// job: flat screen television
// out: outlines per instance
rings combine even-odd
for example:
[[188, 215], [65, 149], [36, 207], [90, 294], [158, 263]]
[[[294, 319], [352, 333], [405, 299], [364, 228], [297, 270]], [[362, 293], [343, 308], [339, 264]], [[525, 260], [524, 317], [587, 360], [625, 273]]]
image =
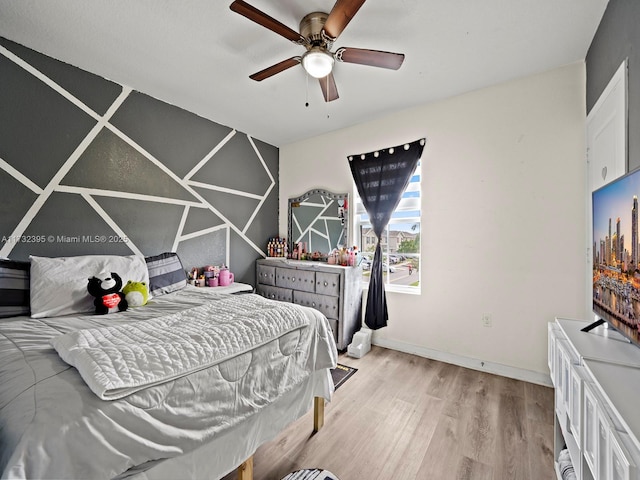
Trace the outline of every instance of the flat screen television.
[[638, 227], [639, 213], [638, 197], [640, 199], [640, 168], [610, 182], [592, 193], [593, 271], [593, 311], [600, 320], [585, 330], [605, 321], [635, 344], [640, 347], [640, 240]]

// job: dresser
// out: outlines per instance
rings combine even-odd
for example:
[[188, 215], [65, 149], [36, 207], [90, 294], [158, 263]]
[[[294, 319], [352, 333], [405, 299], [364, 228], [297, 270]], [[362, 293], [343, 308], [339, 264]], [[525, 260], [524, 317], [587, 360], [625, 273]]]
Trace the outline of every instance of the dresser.
[[640, 396], [640, 348], [631, 344], [615, 330], [600, 326], [588, 332], [581, 331], [589, 322], [559, 318], [549, 324], [549, 337], [548, 362], [552, 381], [555, 388], [555, 436], [554, 449], [557, 479], [561, 480], [568, 461], [572, 466], [577, 480], [640, 480], [640, 415], [638, 411], [638, 400]]
[[351, 342], [354, 333], [361, 328], [362, 281], [362, 272], [360, 267], [346, 267], [317, 262], [289, 260], [280, 258], [268, 258], [256, 260], [256, 293], [268, 298], [315, 308], [325, 315], [330, 322], [338, 350], [345, 350]]

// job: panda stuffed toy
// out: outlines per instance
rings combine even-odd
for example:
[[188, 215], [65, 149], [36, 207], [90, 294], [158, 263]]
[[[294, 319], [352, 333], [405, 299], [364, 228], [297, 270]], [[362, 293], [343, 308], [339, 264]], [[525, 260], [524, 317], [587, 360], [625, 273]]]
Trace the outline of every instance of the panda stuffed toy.
[[128, 310], [128, 304], [124, 294], [121, 291], [123, 285], [121, 277], [116, 272], [105, 273], [89, 278], [87, 288], [88, 292], [94, 297], [95, 314], [105, 314], [115, 312], [122, 312]]

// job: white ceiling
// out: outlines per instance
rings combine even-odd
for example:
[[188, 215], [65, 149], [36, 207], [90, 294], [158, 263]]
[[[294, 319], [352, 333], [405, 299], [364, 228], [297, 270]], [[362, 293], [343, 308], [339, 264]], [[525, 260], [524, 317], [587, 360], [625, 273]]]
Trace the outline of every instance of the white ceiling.
[[[280, 61], [303, 53], [305, 49], [229, 10], [229, 0], [0, 0], [0, 35], [28, 47], [249, 134], [258, 139], [279, 146], [363, 122], [393, 112], [583, 60], [609, 0], [368, 0], [335, 43], [333, 50], [341, 46], [382, 50], [406, 54], [403, 66], [397, 71], [337, 62], [334, 72], [340, 99], [325, 104], [317, 79], [307, 78], [300, 65], [258, 83], [249, 79], [249, 75]], [[299, 32], [300, 18], [313, 11], [330, 11], [335, 0], [247, 0], [252, 5]]]

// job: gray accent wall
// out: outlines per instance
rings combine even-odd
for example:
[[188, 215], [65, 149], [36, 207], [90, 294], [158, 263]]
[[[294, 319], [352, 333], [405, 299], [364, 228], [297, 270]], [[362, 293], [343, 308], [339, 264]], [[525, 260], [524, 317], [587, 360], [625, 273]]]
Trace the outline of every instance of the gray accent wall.
[[586, 87], [587, 101], [587, 113], [593, 107], [616, 71], [625, 59], [628, 59], [628, 159], [627, 164], [629, 172], [640, 167], [640, 114], [640, 27], [640, 2], [636, 0], [610, 0], [586, 56], [586, 63], [587, 83]]
[[264, 257], [267, 239], [278, 234], [278, 149], [238, 131], [29, 49], [0, 37], [0, 220], [0, 256], [26, 260], [30, 255], [65, 256], [86, 254], [153, 255], [167, 251], [177, 251], [187, 271], [194, 266], [229, 264], [238, 281], [255, 284], [255, 259]]

